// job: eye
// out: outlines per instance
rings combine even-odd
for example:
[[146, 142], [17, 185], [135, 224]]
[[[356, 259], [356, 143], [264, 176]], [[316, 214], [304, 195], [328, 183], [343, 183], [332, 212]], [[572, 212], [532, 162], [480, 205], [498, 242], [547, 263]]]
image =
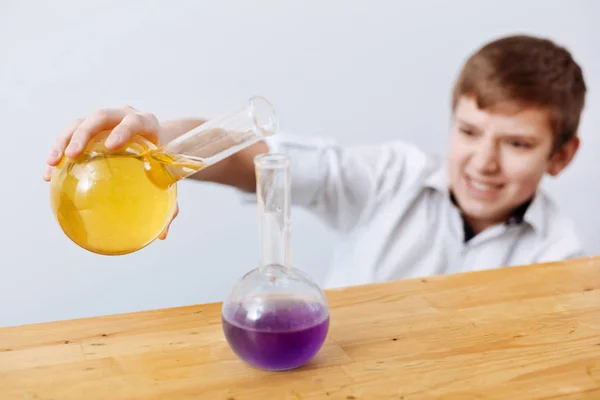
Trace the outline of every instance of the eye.
[[475, 136], [475, 132], [471, 129], [464, 127], [460, 127], [459, 129], [461, 133], [462, 133], [468, 136]]
[[528, 149], [532, 147], [533, 146], [529, 143], [525, 141], [519, 140], [509, 140], [508, 143], [511, 146], [520, 149]]

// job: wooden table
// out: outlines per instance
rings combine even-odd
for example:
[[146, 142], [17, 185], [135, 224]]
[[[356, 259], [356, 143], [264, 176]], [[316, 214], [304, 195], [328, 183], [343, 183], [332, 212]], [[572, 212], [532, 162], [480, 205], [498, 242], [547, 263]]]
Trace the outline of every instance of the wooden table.
[[327, 291], [331, 309], [332, 322], [327, 342], [312, 363], [300, 369], [284, 372], [266, 372], [253, 369], [237, 359], [224, 341], [220, 323], [220, 303], [13, 327], [0, 329], [0, 399], [88, 400], [103, 399], [236, 399], [424, 399], [465, 400], [600, 399], [600, 258], [588, 258], [568, 262], [508, 268], [490, 271], [384, 283]]

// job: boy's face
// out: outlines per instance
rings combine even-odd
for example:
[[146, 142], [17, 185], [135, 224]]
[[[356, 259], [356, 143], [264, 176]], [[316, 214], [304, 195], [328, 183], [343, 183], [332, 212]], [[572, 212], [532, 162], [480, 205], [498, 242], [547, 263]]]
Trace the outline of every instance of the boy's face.
[[477, 232], [490, 226], [504, 221], [510, 216], [514, 209], [534, 195], [541, 179], [546, 172], [556, 175], [568, 164], [577, 149], [578, 140], [574, 139], [557, 153], [552, 154], [553, 138], [546, 112], [536, 109], [512, 109], [517, 112], [488, 111], [479, 109], [472, 97], [461, 97], [454, 111], [451, 133], [451, 144], [448, 158], [450, 185], [457, 202], [465, 216]]

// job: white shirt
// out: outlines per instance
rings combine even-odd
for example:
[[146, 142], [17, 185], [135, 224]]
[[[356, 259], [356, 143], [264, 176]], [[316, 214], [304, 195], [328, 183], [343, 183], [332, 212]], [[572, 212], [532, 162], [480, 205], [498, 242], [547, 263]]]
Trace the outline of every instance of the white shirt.
[[413, 145], [400, 141], [368, 146], [342, 147], [325, 138], [297, 138], [291, 135], [279, 134], [270, 138], [266, 142], [272, 152], [281, 152], [291, 155], [291, 180], [292, 204], [306, 208], [322, 218], [327, 224], [342, 234], [334, 255], [326, 287], [337, 287], [391, 280], [470, 271], [558, 260], [583, 256], [583, 249], [570, 221], [559, 213], [558, 209], [545, 192], [539, 190], [525, 213], [522, 223], [508, 223], [490, 227], [465, 243], [463, 223], [459, 210], [450, 198], [445, 165]]

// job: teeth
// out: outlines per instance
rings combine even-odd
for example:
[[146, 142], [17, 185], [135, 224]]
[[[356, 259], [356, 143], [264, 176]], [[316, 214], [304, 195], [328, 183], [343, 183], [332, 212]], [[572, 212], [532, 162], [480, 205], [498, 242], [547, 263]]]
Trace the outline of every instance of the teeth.
[[471, 185], [476, 189], [478, 190], [485, 191], [491, 190], [495, 188], [495, 185], [483, 184], [478, 182], [472, 181], [471, 180]]

